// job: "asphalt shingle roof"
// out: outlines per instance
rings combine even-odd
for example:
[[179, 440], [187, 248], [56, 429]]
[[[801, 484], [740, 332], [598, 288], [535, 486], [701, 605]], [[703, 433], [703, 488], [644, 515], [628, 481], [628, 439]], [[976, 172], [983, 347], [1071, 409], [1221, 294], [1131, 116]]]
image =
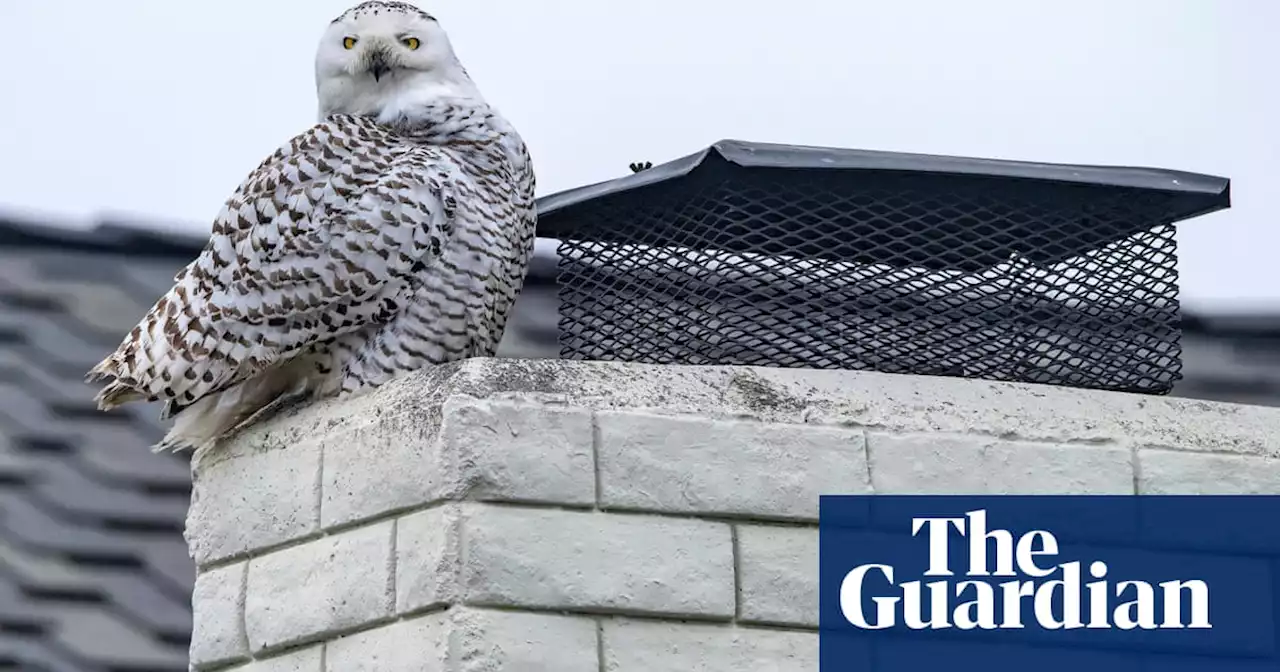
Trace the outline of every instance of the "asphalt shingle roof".
[[152, 454], [146, 448], [163, 432], [153, 408], [145, 407], [104, 414], [92, 405], [93, 389], [82, 382], [84, 372], [109, 351], [145, 311], [184, 261], [175, 257], [124, 257], [109, 253], [12, 245], [0, 247], [0, 668], [93, 671], [185, 670], [191, 626], [190, 593], [195, 572], [181, 536], [191, 487], [186, 456]]

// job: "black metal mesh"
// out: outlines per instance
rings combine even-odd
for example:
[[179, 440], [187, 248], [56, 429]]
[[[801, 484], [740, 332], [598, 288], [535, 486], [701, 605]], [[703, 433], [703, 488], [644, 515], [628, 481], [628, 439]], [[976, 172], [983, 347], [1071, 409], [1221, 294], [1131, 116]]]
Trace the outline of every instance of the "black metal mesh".
[[1166, 393], [1181, 376], [1174, 222], [1191, 207], [1184, 193], [967, 175], [867, 171], [852, 179], [845, 171], [752, 169], [747, 177], [703, 169], [675, 181], [597, 197], [586, 215], [558, 223], [561, 356], [567, 358], [675, 364], [723, 364], [852, 369], [971, 377], [1152, 393]]

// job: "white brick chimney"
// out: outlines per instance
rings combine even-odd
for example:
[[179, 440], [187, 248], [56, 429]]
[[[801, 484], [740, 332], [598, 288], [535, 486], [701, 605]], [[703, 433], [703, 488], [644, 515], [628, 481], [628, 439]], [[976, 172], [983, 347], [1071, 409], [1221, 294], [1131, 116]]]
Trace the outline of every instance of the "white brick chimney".
[[187, 537], [198, 566], [191, 662], [196, 670], [232, 668], [246, 672], [403, 672], [422, 670], [544, 670], [562, 672], [817, 670], [817, 519], [819, 494], [900, 493], [1280, 493], [1280, 409], [957, 379], [829, 371], [632, 365], [549, 361], [473, 360], [401, 379], [359, 399], [315, 405], [255, 428], [217, 452], [197, 456]]

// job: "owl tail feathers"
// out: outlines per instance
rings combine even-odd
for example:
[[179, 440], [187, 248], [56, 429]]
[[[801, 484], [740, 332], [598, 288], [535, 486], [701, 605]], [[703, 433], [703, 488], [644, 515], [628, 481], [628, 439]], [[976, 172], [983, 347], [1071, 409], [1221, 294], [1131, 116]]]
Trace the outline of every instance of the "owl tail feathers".
[[145, 399], [145, 395], [126, 383], [119, 381], [115, 381], [105, 386], [95, 397], [94, 400], [99, 410], [108, 411], [127, 403]]
[[210, 447], [250, 425], [265, 420], [291, 403], [309, 395], [308, 377], [295, 375], [299, 372], [293, 367], [282, 367], [269, 370], [217, 393], [208, 395], [185, 407], [174, 416], [174, 425], [161, 441], [152, 446], [152, 452], [180, 451], [187, 450], [197, 451]]
[[172, 431], [167, 435], [151, 447], [151, 452], [155, 453], [170, 452], [178, 453], [187, 450], [194, 452], [204, 446], [193, 444], [189, 438], [181, 436], [174, 436]]
[[84, 378], [84, 382], [91, 384], [101, 382], [108, 378], [116, 376], [113, 370], [114, 366], [114, 356], [104, 359], [87, 372]]
[[99, 410], [108, 411], [127, 403], [146, 399], [147, 395], [137, 389], [132, 380], [120, 377], [119, 373], [116, 367], [116, 360], [114, 356], [105, 359], [88, 372], [85, 377], [85, 382], [91, 384], [109, 381], [97, 394], [94, 398], [94, 402]]

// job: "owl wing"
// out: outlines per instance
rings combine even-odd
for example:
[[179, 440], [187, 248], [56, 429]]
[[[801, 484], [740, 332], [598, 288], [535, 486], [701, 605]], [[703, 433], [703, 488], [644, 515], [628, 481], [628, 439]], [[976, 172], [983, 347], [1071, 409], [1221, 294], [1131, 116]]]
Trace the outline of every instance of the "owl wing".
[[97, 396], [101, 409], [138, 399], [167, 400], [166, 417], [206, 395], [221, 391], [311, 346], [389, 319], [399, 310], [416, 274], [435, 263], [452, 232], [460, 170], [444, 151], [405, 143], [371, 121], [356, 117], [332, 117], [306, 131], [268, 157], [242, 183], [215, 220], [211, 237], [202, 254], [175, 277], [175, 283], [110, 356], [89, 372], [89, 380], [115, 378]]

